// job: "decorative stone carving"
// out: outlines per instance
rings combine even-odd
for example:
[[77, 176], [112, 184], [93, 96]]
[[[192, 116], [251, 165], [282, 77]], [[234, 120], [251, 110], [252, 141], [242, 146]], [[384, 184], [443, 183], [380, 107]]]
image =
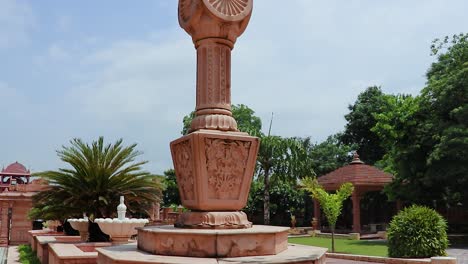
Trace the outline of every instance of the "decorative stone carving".
[[178, 12], [179, 14], [179, 25], [191, 36], [195, 44], [199, 39], [214, 38], [223, 38], [230, 41], [233, 44], [239, 36], [243, 33], [247, 26], [252, 12], [253, 4], [253, 0], [179, 0]]
[[248, 221], [247, 216], [244, 212], [238, 211], [233, 211], [229, 212], [187, 212], [181, 215], [178, 220], [175, 224], [176, 227], [190, 228], [209, 229], [235, 229], [248, 228], [252, 227], [252, 223]]
[[174, 153], [176, 153], [174, 159], [174, 163], [176, 167], [175, 169], [177, 172], [177, 180], [179, 185], [181, 189], [181, 195], [183, 200], [194, 200], [193, 167], [193, 163], [192, 158], [193, 154], [190, 140], [186, 140], [178, 144], [174, 149]]
[[204, 0], [204, 2], [210, 11], [214, 14], [226, 20], [234, 21], [243, 19], [246, 15], [246, 13], [250, 13], [252, 8], [252, 2], [248, 0]]
[[[246, 205], [254, 170], [259, 144], [258, 138], [251, 137], [246, 133], [238, 132], [236, 120], [232, 117], [231, 106], [231, 52], [238, 37], [243, 33], [250, 19], [254, 0], [179, 0], [179, 22], [181, 27], [191, 36], [197, 52], [196, 112], [190, 128], [190, 134], [172, 142], [171, 149], [182, 204], [187, 208], [201, 212], [193, 212], [184, 214], [176, 225], [183, 227], [215, 228], [245, 228], [251, 226], [244, 214], [239, 211]], [[218, 211], [218, 213], [209, 213], [205, 211]]]
[[246, 205], [255, 166], [259, 143], [258, 138], [249, 136], [245, 133], [237, 132], [221, 132], [209, 130], [198, 130], [170, 143], [171, 149], [182, 204], [188, 209], [203, 211], [239, 211]]
[[197, 50], [197, 83], [196, 116], [192, 122], [190, 131], [195, 131], [201, 129], [208, 129], [226, 131], [238, 131], [236, 122], [232, 116], [231, 111], [231, 51], [237, 38], [243, 33], [250, 19], [253, 4], [251, 0], [179, 0], [179, 22], [181, 26], [191, 36]]
[[238, 191], [241, 189], [239, 188], [243, 179], [237, 176], [243, 175], [247, 164], [248, 156], [251, 142], [225, 140], [209, 138], [205, 139], [206, 149], [206, 164], [209, 177], [209, 198], [226, 199], [234, 199], [239, 196]]
[[[261, 256], [277, 254], [287, 249], [288, 243], [287, 239], [289, 227], [264, 226], [257, 225], [247, 229], [224, 229], [216, 230], [194, 229], [189, 230], [176, 228], [169, 226], [151, 226], [140, 229], [138, 235], [138, 249], [147, 252], [160, 255], [179, 256], [206, 257], [216, 258], [227, 257]], [[262, 263], [262, 258], [256, 260], [258, 261], [248, 263]], [[242, 261], [239, 260], [231, 262], [236, 263], [242, 263]], [[205, 260], [203, 263], [211, 263]], [[281, 262], [284, 263], [292, 263], [290, 262]]]

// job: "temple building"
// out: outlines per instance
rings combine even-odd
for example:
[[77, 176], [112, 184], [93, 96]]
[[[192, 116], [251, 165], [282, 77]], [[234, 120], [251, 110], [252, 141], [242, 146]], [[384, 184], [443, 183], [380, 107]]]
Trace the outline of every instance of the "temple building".
[[28, 230], [32, 230], [32, 221], [28, 219], [28, 213], [32, 207], [32, 201], [31, 197], [38, 192], [45, 189], [47, 185], [40, 180], [31, 180], [31, 174], [22, 163], [15, 162], [2, 169], [0, 173], [0, 177], [1, 181], [0, 186], [0, 246], [23, 244], [28, 243]]

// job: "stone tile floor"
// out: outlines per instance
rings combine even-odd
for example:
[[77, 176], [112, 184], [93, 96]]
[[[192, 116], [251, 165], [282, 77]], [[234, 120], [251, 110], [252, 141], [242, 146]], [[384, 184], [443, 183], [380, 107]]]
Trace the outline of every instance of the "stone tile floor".
[[0, 264], [6, 264], [7, 262], [7, 255], [8, 247], [0, 247]]
[[451, 248], [447, 250], [448, 255], [452, 257], [456, 257], [457, 259], [457, 264], [468, 264], [468, 247], [464, 248]]
[[366, 264], [373, 264], [377, 262], [367, 262], [357, 261], [349, 260], [339, 259], [327, 258], [326, 262], [324, 263], [329, 264], [361, 264], [359, 263]]
[[[457, 258], [457, 264], [468, 264], [468, 248], [451, 248], [447, 250], [448, 255]], [[375, 262], [369, 262], [355, 261], [339, 259], [327, 258], [326, 264], [371, 264]], [[17, 246], [10, 246], [10, 258], [8, 262], [10, 264], [17, 263]], [[7, 255], [8, 247], [0, 247], [0, 264], [7, 264]]]

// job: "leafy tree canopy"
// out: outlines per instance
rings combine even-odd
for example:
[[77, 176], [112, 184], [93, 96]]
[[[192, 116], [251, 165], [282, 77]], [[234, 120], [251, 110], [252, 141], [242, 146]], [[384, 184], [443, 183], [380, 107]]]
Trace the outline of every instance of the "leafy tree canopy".
[[88, 144], [79, 139], [70, 140], [70, 146], [63, 146], [57, 153], [59, 157], [68, 166], [54, 171], [47, 171], [34, 174], [45, 179], [49, 184], [50, 188], [37, 194], [33, 198], [33, 209], [31, 213], [31, 218], [54, 219], [62, 219], [81, 216], [83, 212], [88, 214], [91, 218], [104, 217], [113, 217], [116, 213], [116, 208], [119, 202], [119, 196], [124, 195], [129, 210], [142, 210], [149, 209], [154, 202], [160, 201], [162, 188], [159, 178], [142, 169], [142, 165], [146, 164], [146, 161], [135, 161], [141, 153], [135, 149], [137, 145], [124, 146], [121, 138], [112, 144], [105, 144], [102, 136], [96, 141]]
[[338, 190], [334, 193], [329, 193], [322, 188], [319, 184], [316, 178], [311, 178], [309, 177], [302, 180], [302, 185], [305, 190], [311, 193], [312, 198], [318, 200], [332, 231], [332, 252], [336, 251], [335, 250], [334, 245], [334, 232], [337, 220], [342, 211], [343, 203], [354, 191], [354, 186], [350, 183], [346, 183], [342, 184]]
[[451, 42], [448, 37], [443, 40], [435, 40], [432, 47], [433, 54], [438, 56], [437, 61], [432, 64], [427, 73], [427, 84], [418, 97], [404, 96], [398, 96], [394, 98], [386, 97], [388, 109], [382, 113], [373, 115], [377, 121], [372, 131], [379, 136], [388, 152], [383, 161], [387, 170], [391, 172], [397, 177], [387, 190], [392, 196], [430, 205], [434, 199], [442, 201], [447, 204], [468, 203], [468, 196], [465, 191], [468, 187], [468, 47], [467, 34], [460, 34], [452, 37]]
[[342, 142], [349, 145], [356, 144], [358, 148], [357, 149], [361, 159], [368, 164], [373, 165], [383, 157], [385, 150], [380, 145], [380, 140], [378, 135], [371, 130], [377, 122], [373, 114], [379, 114], [388, 108], [385, 96], [380, 87], [373, 86], [368, 88], [358, 96], [358, 98], [354, 104], [347, 107], [350, 111], [345, 117], [347, 122], [344, 133], [341, 136]]

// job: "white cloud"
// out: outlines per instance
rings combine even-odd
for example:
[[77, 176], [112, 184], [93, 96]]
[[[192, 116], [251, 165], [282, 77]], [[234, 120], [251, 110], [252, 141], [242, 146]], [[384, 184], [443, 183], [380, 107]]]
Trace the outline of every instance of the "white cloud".
[[[429, 57], [429, 46], [432, 39], [465, 30], [468, 19], [464, 14], [466, 2], [454, 0], [449, 5], [442, 1], [314, 1], [306, 0], [286, 1], [256, 0], [251, 22], [244, 35], [239, 38], [232, 55], [232, 102], [247, 104], [261, 117], [266, 130], [272, 112], [274, 112], [273, 133], [284, 136], [309, 136], [318, 141], [343, 129], [348, 104], [353, 103], [359, 93], [368, 86], [380, 84], [387, 93], [417, 93], [425, 84], [424, 74], [433, 58]], [[107, 139], [124, 138], [126, 143], [137, 142], [145, 154], [144, 158], [152, 161], [148, 169], [157, 173], [172, 166], [168, 144], [180, 135], [183, 116], [193, 110], [195, 103], [195, 50], [189, 36], [179, 26], [175, 18], [167, 28], [141, 34], [140, 38], [126, 39], [125, 34], [108, 36], [91, 30], [85, 36], [97, 36], [70, 43], [65, 40], [49, 44], [41, 65], [54, 73], [51, 83], [60, 78], [60, 87], [48, 91], [57, 101], [52, 104], [47, 102], [32, 114], [31, 120], [37, 131], [28, 142], [32, 148], [39, 150], [47, 149], [48, 153], [40, 152], [40, 162], [33, 166], [46, 170], [55, 158], [52, 151], [72, 137], [81, 137], [89, 141], [103, 134]], [[8, 93], [10, 100], [23, 100], [18, 92], [4, 84], [0, 86], [0, 97]], [[161, 1], [161, 5], [169, 5], [176, 13], [177, 1]], [[78, 16], [73, 18], [76, 25], [80, 22]], [[17, 125], [23, 132], [28, 126]], [[0, 0], [0, 7], [5, 4], [7, 0]], [[0, 35], [4, 31], [0, 22]], [[14, 113], [21, 113], [22, 109], [18, 108]]]
[[0, 0], [0, 48], [10, 47], [18, 43], [23, 43], [27, 41], [29, 33], [34, 26], [34, 16], [32, 11], [29, 5], [23, 1], [7, 0]]
[[51, 45], [48, 50], [48, 57], [53, 60], [65, 60], [71, 58], [71, 55], [62, 47], [59, 44], [55, 43]]
[[66, 32], [70, 30], [72, 24], [72, 20], [71, 16], [65, 15], [59, 15], [57, 19], [57, 26], [58, 30], [63, 31], [61, 32]]

